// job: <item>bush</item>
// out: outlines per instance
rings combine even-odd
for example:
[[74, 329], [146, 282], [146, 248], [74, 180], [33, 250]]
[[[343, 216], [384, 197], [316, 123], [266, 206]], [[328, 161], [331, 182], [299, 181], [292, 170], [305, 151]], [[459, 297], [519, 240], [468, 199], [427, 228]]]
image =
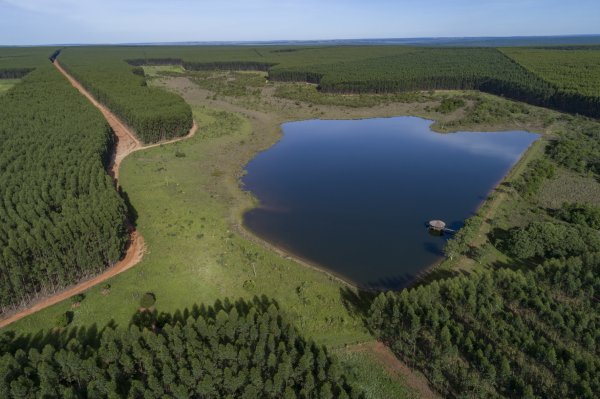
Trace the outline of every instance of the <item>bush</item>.
[[564, 204], [556, 213], [556, 217], [569, 223], [575, 224], [592, 228], [593, 229], [600, 229], [600, 207], [591, 205], [581, 204]]
[[440, 105], [436, 108], [436, 111], [444, 114], [448, 114], [453, 112], [460, 108], [465, 107], [465, 101], [459, 98], [446, 98], [441, 101]]
[[73, 312], [68, 311], [63, 313], [62, 313], [56, 318], [55, 323], [56, 327], [60, 328], [64, 328], [68, 326], [71, 322], [74, 316]]
[[553, 163], [544, 158], [532, 162], [529, 169], [519, 179], [514, 182], [515, 189], [524, 197], [530, 197], [537, 193], [541, 187], [545, 179], [548, 179], [554, 177], [555, 171], [555, 167]]
[[154, 294], [149, 292], [143, 295], [140, 302], [141, 307], [146, 309], [151, 307], [155, 304], [156, 300], [156, 298]]
[[78, 294], [71, 297], [71, 301], [74, 305], [75, 304], [82, 302], [85, 298], [86, 297], [82, 294]]

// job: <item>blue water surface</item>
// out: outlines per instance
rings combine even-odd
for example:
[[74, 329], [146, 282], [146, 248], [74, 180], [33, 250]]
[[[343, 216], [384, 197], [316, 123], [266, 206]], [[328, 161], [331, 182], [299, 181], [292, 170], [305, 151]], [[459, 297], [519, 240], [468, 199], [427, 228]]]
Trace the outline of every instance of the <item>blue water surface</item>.
[[445, 220], [451, 228], [458, 228], [478, 207], [538, 135], [521, 131], [486, 133], [465, 132], [442, 134], [430, 131], [431, 121], [414, 117], [397, 117], [358, 120], [310, 120], [283, 124], [283, 138], [269, 149], [259, 154], [247, 165], [242, 184], [260, 200], [260, 206], [244, 214], [244, 225], [256, 234], [293, 254], [330, 271], [365, 288], [386, 289], [399, 289], [410, 283], [416, 275], [440, 259], [446, 238], [429, 235], [425, 225], [431, 219]]

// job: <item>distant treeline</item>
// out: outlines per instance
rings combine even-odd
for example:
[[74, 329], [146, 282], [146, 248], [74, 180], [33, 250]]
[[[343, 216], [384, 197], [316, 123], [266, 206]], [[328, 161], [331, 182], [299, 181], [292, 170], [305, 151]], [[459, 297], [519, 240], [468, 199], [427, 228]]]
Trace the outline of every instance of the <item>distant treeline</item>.
[[[424, 48], [406, 52], [402, 54], [348, 62], [308, 65], [301, 68], [281, 65], [269, 70], [269, 79], [276, 81], [299, 81], [319, 84], [320, 89], [326, 92], [341, 93], [383, 93], [420, 90], [478, 90], [537, 105], [593, 117], [600, 117], [600, 96], [587, 95], [582, 92], [572, 90], [568, 91], [521, 66], [521, 64], [493, 48]], [[593, 79], [600, 80], [600, 76], [596, 73], [586, 79], [593, 85]], [[566, 76], [565, 79], [574, 79]]]
[[125, 207], [106, 171], [113, 143], [113, 134], [100, 112], [75, 90], [53, 66], [49, 63], [40, 66], [0, 99], [0, 249], [0, 311], [30, 301], [37, 293], [52, 292], [98, 272], [118, 261], [126, 244]]
[[149, 59], [132, 59], [126, 60], [129, 64], [134, 66], [157, 65], [180, 65], [187, 70], [194, 71], [219, 70], [237, 70], [260, 71], [267, 71], [276, 64], [271, 63], [248, 61], [240, 61], [190, 62], [175, 58], [151, 58]]
[[36, 397], [87, 398], [239, 398], [243, 399], [272, 398], [293, 399], [297, 398], [344, 399], [363, 397], [347, 380], [335, 358], [331, 357], [324, 348], [304, 339], [272, 301], [256, 299], [252, 302], [218, 303], [213, 307], [198, 307], [173, 314], [138, 313], [129, 328], [106, 327], [101, 332], [92, 328], [62, 333], [52, 333], [37, 340], [0, 338], [0, 396], [7, 399]]
[[600, 104], [598, 88], [600, 80], [600, 52], [596, 46], [571, 46], [546, 48], [438, 47], [387, 46], [300, 46], [294, 47], [286, 46], [269, 48], [244, 46], [172, 47], [167, 46], [99, 49], [69, 49], [80, 59], [94, 60], [98, 66], [111, 64], [125, 60], [134, 66], [178, 64], [189, 70], [251, 70], [268, 71], [270, 80], [317, 83], [322, 91], [334, 93], [391, 93], [395, 92], [446, 89], [479, 90], [536, 105], [593, 117], [600, 117]]
[[34, 68], [8, 68], [6, 69], [0, 69], [0, 79], [18, 79], [22, 78], [34, 70]]

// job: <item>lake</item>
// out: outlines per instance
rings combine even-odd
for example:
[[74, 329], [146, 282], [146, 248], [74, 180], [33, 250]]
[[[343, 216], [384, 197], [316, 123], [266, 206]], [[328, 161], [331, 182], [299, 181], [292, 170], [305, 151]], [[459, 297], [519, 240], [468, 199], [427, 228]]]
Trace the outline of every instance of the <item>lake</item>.
[[425, 225], [431, 219], [443, 219], [451, 229], [459, 229], [464, 220], [473, 215], [482, 202], [539, 135], [520, 131], [494, 132], [463, 132], [444, 134], [433, 132], [430, 128], [432, 121], [414, 117], [395, 117], [358, 120], [310, 120], [283, 124], [283, 138], [269, 149], [258, 154], [246, 167], [247, 173], [242, 180], [243, 186], [259, 199], [260, 205], [244, 214], [244, 226], [258, 236], [294, 255], [331, 272], [364, 288], [377, 289], [399, 289], [407, 285], [420, 273], [442, 258], [445, 241], [449, 236], [432, 236]]

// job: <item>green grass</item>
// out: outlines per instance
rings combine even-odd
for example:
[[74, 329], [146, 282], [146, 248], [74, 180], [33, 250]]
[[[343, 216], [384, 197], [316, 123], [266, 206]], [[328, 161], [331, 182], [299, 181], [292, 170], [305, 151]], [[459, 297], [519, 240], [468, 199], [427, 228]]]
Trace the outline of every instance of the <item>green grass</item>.
[[0, 95], [6, 92], [15, 85], [20, 82], [20, 79], [0, 79]]
[[262, 72], [246, 71], [196, 71], [186, 73], [198, 86], [204, 89], [209, 90], [216, 95], [232, 97], [260, 96], [261, 90], [266, 85], [266, 73]]
[[[101, 287], [92, 288], [75, 312], [72, 326], [104, 325], [112, 319], [119, 325], [127, 325], [131, 316], [139, 306], [141, 296], [146, 292], [155, 293], [157, 310], [172, 312], [197, 303], [213, 303], [216, 299], [260, 296], [265, 295], [276, 300], [304, 333], [322, 343], [335, 346], [362, 341], [370, 337], [364, 328], [361, 320], [347, 312], [340, 291], [346, 287], [333, 278], [284, 258], [245, 238], [231, 228], [232, 209], [251, 206], [250, 198], [239, 190], [235, 173], [243, 147], [240, 142], [251, 140], [251, 129], [248, 121], [234, 114], [197, 107], [193, 112], [200, 127], [198, 134], [189, 140], [132, 154], [122, 163], [121, 184], [139, 216], [137, 223], [147, 245], [147, 254], [139, 265], [110, 280], [111, 287], [109, 295], [103, 295]], [[51, 328], [58, 314], [70, 310], [70, 301], [65, 301], [12, 324], [6, 329], [31, 333], [43, 328]]]
[[318, 91], [315, 85], [303, 83], [289, 83], [287, 84], [281, 84], [276, 87], [275, 96], [292, 100], [305, 102], [313, 104], [339, 106], [351, 107], [355, 108], [360, 107], [369, 107], [398, 102], [406, 103], [411, 102], [421, 102], [427, 99], [425, 95], [415, 92], [406, 92], [390, 94], [335, 94]]
[[179, 65], [163, 65], [159, 66], [143, 66], [144, 72], [146, 76], [151, 78], [159, 76], [163, 76], [171, 74], [179, 74], [184, 72], [183, 66]]
[[403, 381], [397, 381], [401, 378], [396, 374], [393, 378], [375, 358], [368, 353], [362, 352], [353, 352], [339, 351], [337, 355], [342, 364], [342, 368], [349, 380], [365, 393], [366, 399], [380, 399], [384, 398], [397, 399], [409, 399], [418, 398], [418, 395], [413, 390], [409, 389]]

